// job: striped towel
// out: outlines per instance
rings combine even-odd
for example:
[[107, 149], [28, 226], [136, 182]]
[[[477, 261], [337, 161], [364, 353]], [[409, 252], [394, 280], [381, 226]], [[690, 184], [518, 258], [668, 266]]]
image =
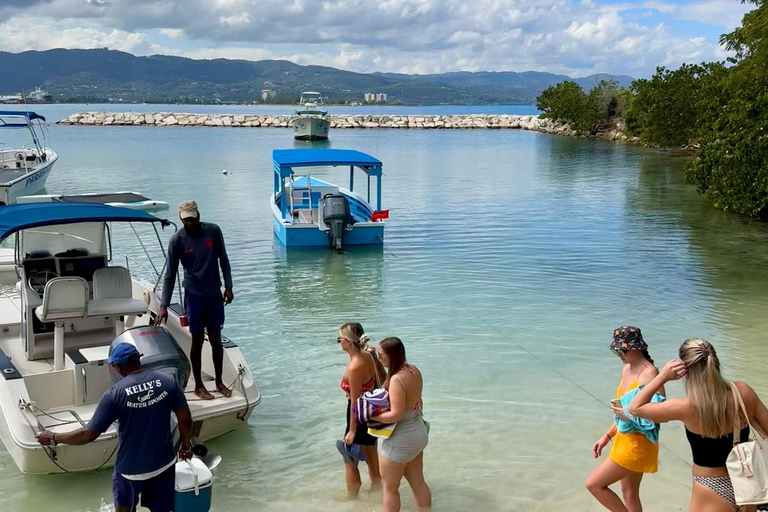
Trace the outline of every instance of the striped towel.
[[[357, 399], [354, 405], [354, 415], [358, 424], [367, 424], [372, 418], [377, 416], [390, 409], [390, 405], [387, 391], [383, 389], [376, 389], [365, 393]], [[394, 430], [396, 423], [392, 424], [381, 424], [377, 423], [373, 425], [368, 425], [368, 433], [374, 437], [389, 438]]]

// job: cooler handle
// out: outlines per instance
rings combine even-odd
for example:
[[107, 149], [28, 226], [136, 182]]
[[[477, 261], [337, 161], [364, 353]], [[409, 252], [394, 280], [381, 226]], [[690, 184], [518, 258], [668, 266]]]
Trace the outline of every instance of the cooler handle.
[[191, 460], [186, 460], [186, 461], [190, 467], [194, 476], [194, 484], [195, 496], [199, 496], [199, 489], [198, 476], [194, 466], [191, 462]]

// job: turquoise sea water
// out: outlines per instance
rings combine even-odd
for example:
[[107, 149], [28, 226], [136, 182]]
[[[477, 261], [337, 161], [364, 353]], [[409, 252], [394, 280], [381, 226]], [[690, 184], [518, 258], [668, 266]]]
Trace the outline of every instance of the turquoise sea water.
[[[319, 250], [284, 251], [273, 239], [267, 199], [272, 187], [271, 149], [310, 146], [294, 142], [288, 129], [236, 129], [50, 126], [49, 143], [61, 156], [46, 188], [52, 193], [134, 190], [173, 204], [191, 197], [199, 202], [203, 218], [222, 226], [234, 269], [236, 301], [227, 309], [226, 334], [242, 347], [264, 396], [246, 428], [210, 443], [210, 449], [224, 455], [214, 485], [214, 511], [380, 511], [378, 495], [348, 505], [335, 500], [344, 494], [343, 467], [333, 443], [343, 435], [345, 399], [338, 385], [346, 360], [334, 340], [339, 324], [359, 320], [375, 340], [395, 334], [405, 341], [409, 359], [424, 371], [426, 413], [432, 428], [424, 469], [433, 491], [435, 511], [600, 510], [582, 486], [594, 464], [590, 447], [612, 422], [608, 403], [615, 393], [621, 366], [607, 348], [613, 328], [628, 323], [641, 326], [655, 360], [663, 365], [686, 337], [703, 336], [716, 344], [728, 376], [742, 378], [768, 397], [766, 325], [768, 226], [716, 211], [681, 180], [685, 156], [603, 142], [583, 141], [520, 131], [420, 131], [336, 130], [325, 147], [360, 149], [384, 161], [384, 207], [391, 210], [383, 249], [356, 249], [340, 254]], [[109, 471], [89, 475], [23, 476], [0, 446], [0, 507], [7, 511], [84, 510], [111, 496]], [[681, 426], [663, 427], [660, 473], [646, 477], [641, 490], [647, 510], [687, 510], [690, 458]], [[38, 106], [37, 110], [54, 120], [91, 106]], [[408, 489], [403, 486], [404, 510], [414, 509]], [[9, 143], [22, 134], [2, 132], [0, 141]], [[683, 393], [679, 384], [671, 385], [672, 395]], [[146, 110], [171, 110], [149, 105]]]

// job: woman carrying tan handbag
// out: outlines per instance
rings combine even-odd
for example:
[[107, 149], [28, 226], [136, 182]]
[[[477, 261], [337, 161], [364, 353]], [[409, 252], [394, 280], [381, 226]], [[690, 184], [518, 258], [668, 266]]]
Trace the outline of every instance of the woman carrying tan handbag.
[[[662, 369], [659, 375], [639, 392], [628, 408], [630, 414], [660, 423], [678, 420], [684, 423], [693, 458], [693, 485], [689, 512], [732, 512], [739, 509], [726, 463], [735, 443], [749, 442], [750, 426], [740, 429], [734, 420], [741, 406], [734, 400], [733, 387], [737, 388], [738, 396], [744, 404], [744, 424], [756, 425], [764, 432], [768, 431], [768, 410], [752, 388], [742, 382], [729, 383], [721, 375], [720, 362], [713, 346], [704, 339], [687, 339], [679, 349], [680, 361], [672, 360]], [[651, 398], [665, 383], [685, 377], [686, 398], [668, 400], [662, 403], [650, 403]], [[750, 512], [756, 510], [754, 504], [741, 509]]]
[[[734, 409], [733, 421], [734, 429], [733, 437], [734, 441], [734, 446], [730, 453], [726, 462], [726, 466], [734, 489], [735, 500], [738, 505], [757, 505], [768, 503], [768, 440], [765, 435], [754, 428], [750, 420], [750, 416], [738, 387], [733, 383], [731, 383], [733, 403], [738, 404]], [[740, 427], [745, 421], [749, 429], [751, 440], [739, 443], [736, 439], [736, 434], [740, 431]]]

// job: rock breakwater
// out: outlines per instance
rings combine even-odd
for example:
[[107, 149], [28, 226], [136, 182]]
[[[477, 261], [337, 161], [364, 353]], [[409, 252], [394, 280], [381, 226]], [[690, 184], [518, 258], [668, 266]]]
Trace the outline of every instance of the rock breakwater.
[[[465, 115], [331, 115], [331, 128], [338, 129], [519, 129], [553, 134], [576, 135], [568, 125], [529, 115], [504, 115], [475, 114]], [[74, 114], [61, 120], [58, 124], [85, 126], [162, 126], [250, 128], [254, 127], [287, 128], [291, 126], [291, 115], [251, 115], [247, 114], [221, 115], [159, 112], [155, 113], [138, 113], [128, 112], [118, 113], [96, 112], [87, 112]]]

